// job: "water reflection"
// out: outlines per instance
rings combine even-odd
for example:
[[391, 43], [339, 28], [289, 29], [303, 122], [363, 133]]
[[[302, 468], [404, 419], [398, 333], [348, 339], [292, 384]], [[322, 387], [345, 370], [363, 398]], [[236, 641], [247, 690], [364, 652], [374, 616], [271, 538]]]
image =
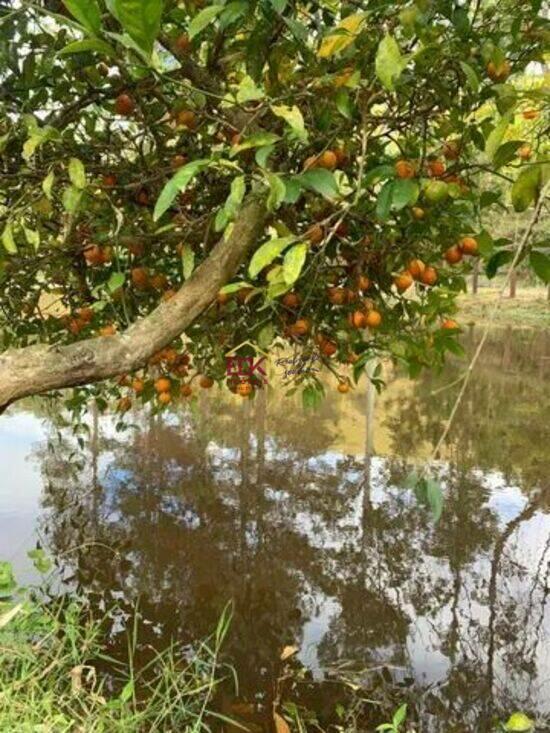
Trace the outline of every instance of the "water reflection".
[[437, 526], [402, 486], [410, 458], [428, 455], [456, 394], [460, 363], [453, 363], [439, 376], [427, 375], [414, 386], [397, 374], [375, 405], [362, 389], [350, 399], [335, 394], [312, 416], [273, 395], [262, 394], [254, 403], [200, 397], [204, 404], [163, 417], [136, 413], [132, 430], [118, 434], [111, 419], [92, 410], [83, 446], [68, 428], [47, 420], [48, 438], [33, 451], [44, 481], [42, 530], [69, 583], [83, 587], [94, 598], [114, 597], [130, 605], [138, 595], [146, 622], [140, 629], [141, 646], [162, 644], [174, 634], [185, 643], [210, 631], [227, 599], [234, 599], [236, 612], [228, 652], [239, 673], [244, 696], [270, 695], [282, 645], [299, 645], [301, 659], [320, 680], [327, 669], [347, 662], [379, 696], [383, 685], [396, 687], [394, 701], [410, 695], [417, 703], [423, 732], [478, 729], [496, 712], [518, 708], [550, 717], [550, 614], [547, 609], [550, 550], [548, 463], [550, 390], [547, 375], [550, 347], [546, 335], [510, 332], [492, 338], [459, 413], [450, 448], [435, 469], [445, 487], [447, 505]]

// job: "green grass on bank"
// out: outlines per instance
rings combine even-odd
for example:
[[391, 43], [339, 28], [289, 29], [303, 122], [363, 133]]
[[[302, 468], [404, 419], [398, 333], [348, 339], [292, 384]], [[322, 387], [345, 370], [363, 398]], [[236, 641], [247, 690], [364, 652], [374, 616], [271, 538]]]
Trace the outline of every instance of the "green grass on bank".
[[498, 301], [501, 287], [497, 285], [481, 287], [475, 296], [470, 293], [461, 295], [458, 301], [459, 311], [458, 315], [462, 324], [473, 322], [478, 325], [482, 325], [490, 321], [493, 325], [535, 328], [550, 328], [550, 303], [547, 299], [547, 292], [545, 288], [535, 287], [518, 286], [516, 297], [512, 299], [506, 296]]

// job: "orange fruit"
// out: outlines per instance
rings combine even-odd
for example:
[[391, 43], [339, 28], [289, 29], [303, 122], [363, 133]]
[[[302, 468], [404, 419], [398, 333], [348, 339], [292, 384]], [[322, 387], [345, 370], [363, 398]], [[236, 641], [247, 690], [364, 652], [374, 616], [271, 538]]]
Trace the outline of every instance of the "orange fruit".
[[112, 336], [116, 334], [116, 326], [113, 324], [107, 324], [99, 329], [99, 332], [101, 336]]
[[318, 224], [315, 224], [307, 230], [305, 234], [305, 238], [309, 241], [311, 245], [316, 245], [322, 242], [324, 238], [324, 232], [322, 226]]
[[365, 275], [358, 275], [357, 277], [356, 284], [357, 290], [364, 291], [368, 290], [371, 284], [370, 279]]
[[84, 307], [77, 310], [77, 315], [80, 320], [86, 324], [90, 323], [94, 316], [94, 312], [92, 308], [88, 307]]
[[310, 322], [306, 319], [299, 319], [291, 326], [291, 332], [293, 335], [300, 336], [306, 335], [310, 329]]
[[478, 250], [478, 243], [476, 239], [472, 237], [463, 237], [459, 242], [458, 246], [462, 253], [469, 255], [473, 255], [477, 254]]
[[85, 259], [88, 266], [102, 265], [104, 261], [103, 256], [103, 252], [102, 248], [95, 244], [88, 247], [84, 250], [83, 255]]
[[251, 395], [253, 391], [253, 385], [248, 382], [240, 382], [238, 385], [236, 390], [239, 395], [243, 397], [247, 397]]
[[413, 278], [417, 280], [421, 279], [422, 275], [425, 271], [426, 267], [422, 260], [416, 258], [411, 260], [408, 264], [407, 269]]
[[416, 174], [416, 170], [415, 166], [412, 162], [405, 160], [398, 160], [395, 165], [395, 171], [398, 178], [405, 179], [413, 178]]
[[138, 378], [135, 378], [132, 382], [131, 386], [133, 390], [136, 394], [141, 394], [143, 391], [145, 386], [143, 380]]
[[333, 356], [337, 351], [337, 344], [327, 339], [323, 341], [320, 345], [320, 349], [322, 354], [327, 357]]
[[394, 282], [398, 290], [402, 292], [407, 290], [414, 282], [413, 277], [410, 272], [406, 271], [401, 273], [394, 278]]
[[67, 327], [70, 333], [74, 335], [78, 335], [83, 328], [84, 328], [86, 324], [78, 318], [73, 318], [68, 321]]
[[443, 146], [442, 151], [443, 156], [448, 160], [456, 160], [459, 158], [460, 152], [459, 144], [455, 141], [446, 141]]
[[532, 153], [532, 149], [530, 145], [526, 144], [522, 146], [521, 146], [518, 151], [518, 157], [522, 160], [529, 160], [531, 157]]
[[197, 124], [196, 113], [192, 110], [185, 110], [185, 109], [177, 112], [176, 118], [178, 125], [186, 127], [191, 130], [195, 129]]
[[158, 394], [157, 399], [161, 405], [168, 405], [171, 401], [172, 400], [171, 395], [169, 392], [162, 392]]
[[131, 409], [132, 405], [132, 401], [130, 397], [126, 396], [118, 400], [117, 407], [117, 411], [123, 413], [124, 413]]
[[131, 269], [131, 280], [134, 286], [139, 289], [145, 289], [149, 286], [150, 282], [148, 269], [144, 267], [139, 267]]
[[523, 111], [522, 115], [525, 120], [532, 120], [536, 119], [539, 115], [539, 111], [535, 109], [528, 109]]
[[455, 320], [451, 319], [446, 319], [442, 322], [441, 327], [443, 329], [458, 329], [459, 327], [458, 323]]
[[451, 265], [457, 264], [462, 260], [463, 254], [461, 250], [458, 246], [454, 245], [449, 247], [444, 254], [445, 260]]
[[337, 387], [338, 391], [342, 394], [345, 394], [349, 392], [350, 388], [350, 386], [348, 382], [340, 381]]
[[511, 69], [510, 63], [506, 60], [498, 63], [491, 61], [487, 64], [487, 73], [491, 80], [496, 81], [503, 81], [510, 75]]
[[201, 388], [205, 389], [209, 389], [214, 385], [214, 381], [211, 377], [204, 375], [202, 375], [199, 382]]
[[108, 187], [113, 187], [117, 185], [117, 179], [116, 175], [112, 174], [108, 174], [104, 176], [102, 180], [103, 186]]
[[283, 296], [282, 301], [283, 305], [288, 308], [294, 309], [298, 308], [301, 303], [301, 299], [299, 295], [295, 292], [292, 291], [287, 293]]
[[366, 313], [366, 325], [370, 328], [376, 328], [380, 325], [382, 321], [382, 317], [381, 313], [376, 310], [371, 310]]
[[130, 253], [136, 257], [143, 256], [145, 249], [144, 244], [139, 241], [133, 241], [128, 244], [127, 247]]
[[184, 53], [188, 51], [191, 46], [191, 42], [188, 35], [186, 33], [182, 33], [182, 34], [178, 36], [174, 44], [175, 47], [179, 52]]
[[428, 173], [430, 177], [438, 177], [442, 176], [445, 172], [446, 168], [444, 162], [437, 160], [432, 160], [427, 163], [427, 167]]
[[135, 102], [133, 98], [127, 94], [123, 93], [118, 96], [115, 101], [115, 111], [117, 115], [124, 116], [130, 116], [134, 112], [135, 108]]
[[318, 157], [317, 162], [317, 167], [324, 168], [324, 169], [333, 170], [337, 167], [338, 161], [337, 155], [331, 150], [326, 150]]
[[168, 280], [166, 276], [162, 273], [158, 273], [151, 277], [150, 284], [154, 289], [159, 290], [164, 290], [168, 285]]
[[148, 206], [150, 202], [149, 192], [144, 188], [142, 188], [137, 191], [135, 198], [137, 204], [141, 206]]
[[171, 380], [165, 377], [160, 377], [155, 381], [154, 386], [157, 393], [169, 392], [171, 388]]
[[330, 303], [334, 305], [343, 305], [346, 301], [346, 296], [347, 294], [345, 288], [336, 287], [332, 287], [327, 289], [327, 296]]
[[337, 166], [340, 167], [344, 167], [348, 160], [348, 158], [344, 148], [335, 148], [334, 153], [337, 159]]
[[181, 387], [181, 394], [183, 397], [187, 397], [191, 396], [193, 392], [192, 387], [188, 384], [183, 384]]
[[361, 329], [365, 327], [366, 323], [366, 316], [364, 312], [360, 310], [357, 310], [351, 313], [350, 313], [348, 318], [350, 324], [355, 328]]
[[176, 154], [171, 160], [170, 164], [173, 169], [177, 169], [182, 167], [187, 164], [188, 160], [187, 156], [180, 154]]
[[421, 220], [424, 219], [426, 214], [424, 209], [416, 206], [411, 209], [413, 217], [417, 220]]
[[437, 281], [438, 277], [436, 269], [430, 266], [426, 266], [420, 277], [423, 284], [433, 286]]

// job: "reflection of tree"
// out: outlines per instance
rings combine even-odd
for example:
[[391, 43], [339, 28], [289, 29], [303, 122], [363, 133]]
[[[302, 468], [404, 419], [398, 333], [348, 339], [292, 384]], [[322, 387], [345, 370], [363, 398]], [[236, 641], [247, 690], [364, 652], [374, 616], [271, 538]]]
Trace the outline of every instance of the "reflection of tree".
[[[440, 466], [447, 497], [444, 515], [436, 526], [401, 486], [408, 467], [398, 459], [383, 461], [372, 456], [371, 430], [365, 456], [358, 459], [332, 450], [331, 415], [312, 416], [260, 395], [255, 402], [220, 403], [163, 417], [140, 414], [133, 416], [138, 428], [123, 434], [113, 433], [107, 420], [91, 421], [89, 441], [81, 452], [69, 429], [53, 432], [49, 447], [38, 454], [47, 485], [46, 502], [50, 546], [93, 599], [120, 598], [129, 612], [136, 595], [146, 622], [139, 627], [141, 646], [164, 644], [171, 635], [186, 643], [210, 631], [227, 599], [234, 598], [236, 614], [228, 651], [239, 671], [242, 687], [247, 693], [268, 689], [280, 648], [285, 643], [308, 644], [303, 635], [308, 623], [324, 618], [323, 634], [317, 643], [317, 656], [324, 666], [350, 659], [357, 666], [403, 666], [405, 675], [417, 674], [417, 703], [424, 720], [433, 714], [446, 721], [442, 730], [475, 729], [494, 704], [509, 709], [520, 694], [522, 706], [536, 709], [537, 697], [524, 692], [518, 657], [530, 665], [530, 678], [537, 678], [548, 582], [548, 546], [542, 547], [535, 568], [528, 567], [520, 545], [511, 541], [529, 523], [544, 499], [525, 482], [521, 485], [530, 502], [512, 519], [500, 520], [484, 476], [471, 466], [471, 453], [462, 468]], [[428, 657], [440, 660], [441, 683], [428, 690], [417, 669], [419, 647]], [[323, 618], [321, 605], [331, 609]], [[117, 549], [115, 557], [104, 545]]]

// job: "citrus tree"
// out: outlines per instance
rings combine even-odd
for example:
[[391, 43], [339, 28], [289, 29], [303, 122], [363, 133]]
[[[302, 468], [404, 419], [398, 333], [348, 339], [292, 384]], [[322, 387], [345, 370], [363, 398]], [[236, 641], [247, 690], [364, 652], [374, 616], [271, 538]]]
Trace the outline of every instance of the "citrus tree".
[[[470, 3], [430, 0], [401, 3], [384, 0], [310, 0], [236, 0], [207, 3], [194, 0], [15, 0], [0, 5], [0, 167], [1, 303], [0, 405], [5, 406], [22, 396], [99, 382], [128, 409], [134, 396], [164, 404], [226, 379], [226, 354], [287, 343], [306, 354], [316, 350], [344, 393], [374, 357], [385, 353], [406, 364], [412, 375], [458, 349], [454, 302], [475, 257], [482, 257], [491, 275], [513, 257], [509, 241], [493, 239], [483, 226], [483, 213], [492, 208], [524, 210], [536, 204], [544, 185], [544, 85], [516, 84], [528, 74], [542, 76], [546, 30], [540, 0], [480, 0]], [[541, 278], [550, 278], [550, 260], [540, 242], [530, 242], [522, 254]], [[299, 375], [306, 404], [315, 403], [322, 388], [315, 373]], [[254, 375], [228, 384], [243, 396], [252, 396], [259, 382]], [[509, 138], [519, 118], [528, 135]], [[491, 173], [491, 188], [479, 184]]]

